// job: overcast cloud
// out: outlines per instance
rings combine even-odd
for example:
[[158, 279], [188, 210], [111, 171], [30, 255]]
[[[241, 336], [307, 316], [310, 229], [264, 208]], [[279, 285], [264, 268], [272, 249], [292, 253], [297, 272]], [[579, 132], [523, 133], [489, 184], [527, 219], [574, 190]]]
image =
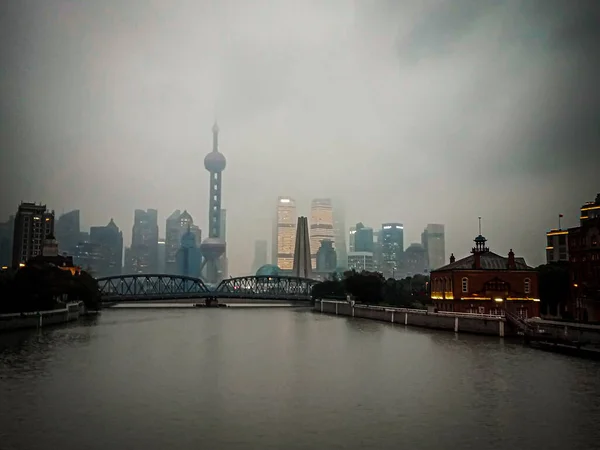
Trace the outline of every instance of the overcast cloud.
[[1, 188], [0, 221], [16, 211], [19, 200], [44, 202], [58, 213], [81, 208], [84, 227], [106, 224], [113, 216], [129, 246], [134, 208], [158, 208], [162, 236], [165, 218], [175, 209], [187, 209], [205, 231], [208, 211], [208, 176], [202, 160], [211, 147], [211, 126], [216, 115], [221, 129], [220, 146], [229, 163], [223, 175], [223, 205], [228, 211], [228, 251], [232, 275], [248, 273], [253, 257], [254, 239], [271, 239], [275, 201], [279, 194], [296, 198], [300, 213], [308, 214], [312, 197], [333, 197], [345, 201], [347, 227], [359, 221], [377, 228], [384, 221], [403, 221], [406, 245], [418, 240], [426, 223], [446, 223], [447, 254], [466, 255], [477, 232], [477, 216], [483, 216], [483, 231], [493, 251], [504, 254], [511, 248], [535, 265], [544, 262], [545, 230], [556, 226], [558, 213], [565, 214], [564, 225], [578, 224], [578, 207], [599, 192], [600, 146], [600, 71], [600, 3], [595, 0], [371, 0], [289, 1], [177, 0], [24, 0], [2, 2], [0, 9], [0, 114]]

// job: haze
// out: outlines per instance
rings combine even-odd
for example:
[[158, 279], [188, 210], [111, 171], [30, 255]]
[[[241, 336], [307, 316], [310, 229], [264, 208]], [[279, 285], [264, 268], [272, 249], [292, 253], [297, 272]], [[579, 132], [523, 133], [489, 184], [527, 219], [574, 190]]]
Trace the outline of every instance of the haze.
[[466, 256], [477, 233], [477, 216], [483, 216], [483, 231], [492, 250], [505, 255], [511, 247], [531, 265], [543, 263], [546, 230], [556, 226], [558, 213], [564, 213], [563, 225], [576, 225], [580, 205], [596, 196], [600, 164], [598, 115], [600, 51], [599, 3], [594, 0], [511, 0], [295, 1], [24, 0], [4, 2], [0, 7], [1, 89], [0, 150], [2, 155], [0, 221], [15, 213], [20, 200], [42, 202], [59, 213], [81, 208], [83, 226], [105, 225], [112, 216], [130, 244], [134, 208], [158, 208], [162, 237], [165, 218], [175, 209], [188, 209], [205, 234], [208, 210], [208, 176], [202, 160], [211, 147], [211, 127], [216, 117], [220, 127], [220, 148], [229, 162], [223, 176], [223, 205], [228, 211], [228, 263], [232, 275], [249, 273], [255, 239], [271, 239], [276, 196], [289, 195], [299, 203], [299, 213], [308, 214], [312, 197], [332, 197], [345, 203], [347, 228], [359, 221], [377, 228], [385, 220], [405, 223], [405, 243], [417, 242], [426, 223], [446, 223], [446, 255]]

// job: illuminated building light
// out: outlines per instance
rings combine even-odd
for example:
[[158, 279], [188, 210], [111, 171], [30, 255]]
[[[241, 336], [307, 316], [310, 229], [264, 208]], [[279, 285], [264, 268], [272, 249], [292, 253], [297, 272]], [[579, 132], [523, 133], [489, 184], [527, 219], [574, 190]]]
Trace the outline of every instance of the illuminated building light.
[[9, 268], [7, 266], [3, 266], [2, 265], [1, 270], [6, 270]]
[[547, 236], [564, 235], [566, 235], [570, 233], [567, 231], [551, 231], [547, 233]]
[[581, 208], [582, 213], [584, 211], [596, 210], [600, 209], [600, 206], [591, 206], [587, 207]]
[[512, 301], [540, 301], [539, 299], [526, 297], [508, 297], [507, 300]]
[[461, 297], [461, 300], [491, 300], [491, 297]]
[[546, 249], [547, 250], [551, 250], [555, 248], [551, 246], [547, 246]]
[[495, 298], [494, 301], [499, 303], [504, 301], [503, 300], [502, 298], [501, 298]]
[[21, 268], [26, 266], [25, 265], [24, 263], [19, 263], [19, 267]]

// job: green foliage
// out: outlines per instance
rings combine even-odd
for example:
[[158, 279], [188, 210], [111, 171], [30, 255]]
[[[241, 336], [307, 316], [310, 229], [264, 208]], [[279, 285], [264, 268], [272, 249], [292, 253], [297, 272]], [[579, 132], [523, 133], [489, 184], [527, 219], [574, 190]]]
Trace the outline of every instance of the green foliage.
[[416, 305], [421, 306], [430, 302], [427, 290], [429, 277], [418, 275], [400, 280], [391, 279], [385, 280], [381, 273], [368, 271], [358, 272], [352, 270], [344, 273], [343, 279], [334, 274], [329, 279], [315, 285], [312, 291], [312, 298], [345, 298], [347, 294], [351, 295], [355, 301], [368, 304], [386, 304], [401, 307], [412, 307]]
[[87, 273], [82, 271], [79, 275], [73, 275], [68, 271], [62, 270], [51, 264], [35, 264], [19, 269], [16, 273], [4, 272], [0, 275], [0, 313], [28, 312], [54, 309], [61, 306], [61, 301], [83, 301], [88, 309], [97, 310], [100, 304], [100, 294], [96, 280]]

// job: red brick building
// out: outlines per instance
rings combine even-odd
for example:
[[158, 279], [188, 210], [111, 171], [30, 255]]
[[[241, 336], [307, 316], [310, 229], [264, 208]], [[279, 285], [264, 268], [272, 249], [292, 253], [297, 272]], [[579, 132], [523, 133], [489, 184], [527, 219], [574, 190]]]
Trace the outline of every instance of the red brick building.
[[598, 194], [594, 202], [588, 202], [581, 207], [580, 226], [568, 230], [569, 257], [572, 295], [571, 303], [573, 312], [576, 319], [584, 321], [600, 321], [600, 194]]
[[504, 257], [489, 251], [484, 237], [480, 235], [475, 238], [475, 244], [471, 255], [457, 261], [452, 254], [449, 264], [430, 272], [431, 296], [438, 310], [468, 313], [478, 313], [502, 315], [505, 309], [522, 317], [539, 317], [539, 301], [537, 272], [526, 264], [524, 259], [515, 257], [512, 250]]

